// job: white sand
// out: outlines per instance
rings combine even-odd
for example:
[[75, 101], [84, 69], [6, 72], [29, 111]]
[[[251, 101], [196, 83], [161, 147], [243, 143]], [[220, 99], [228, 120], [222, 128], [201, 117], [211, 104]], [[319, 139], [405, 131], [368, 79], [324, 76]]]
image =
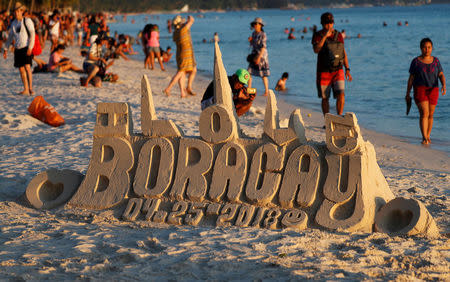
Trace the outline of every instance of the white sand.
[[[275, 231], [261, 229], [213, 228], [161, 225], [149, 223], [119, 221], [112, 211], [95, 212], [60, 208], [48, 211], [39, 211], [27, 207], [18, 199], [24, 192], [29, 181], [40, 172], [49, 168], [70, 169], [86, 172], [90, 157], [97, 102], [128, 102], [132, 108], [135, 131], [140, 131], [140, 81], [144, 73], [149, 76], [159, 117], [172, 120], [184, 129], [185, 134], [198, 136], [199, 102], [210, 78], [198, 76], [194, 88], [198, 97], [180, 100], [177, 85], [168, 99], [160, 91], [168, 84], [174, 68], [168, 68], [167, 72], [144, 70], [141, 62], [118, 60], [111, 70], [120, 75], [120, 83], [107, 83], [100, 89], [79, 87], [79, 74], [69, 73], [59, 76], [55, 74], [34, 74], [36, 93], [45, 97], [66, 120], [67, 124], [59, 128], [52, 128], [28, 116], [27, 109], [33, 98], [14, 94], [22, 90], [17, 69], [13, 69], [11, 53], [6, 63], [2, 58], [0, 66], [0, 208], [0, 279], [53, 280], [91, 279], [188, 280], [209, 279], [213, 280], [288, 279], [344, 279], [449, 280], [450, 258], [450, 201], [449, 197], [450, 163], [448, 154], [411, 144], [393, 137], [362, 129], [363, 138], [375, 144], [378, 162], [395, 196], [413, 197], [423, 202], [431, 213], [442, 233], [440, 238], [432, 240], [420, 237], [391, 238], [384, 234], [347, 233], [310, 230], [299, 233], [287, 230]], [[252, 112], [241, 118], [241, 126], [250, 135], [257, 136], [261, 134], [265, 103], [264, 97], [258, 97]], [[301, 108], [309, 139], [324, 140], [322, 114]], [[282, 118], [287, 118], [293, 106], [279, 102]], [[81, 67], [81, 59], [74, 48], [65, 52]]]

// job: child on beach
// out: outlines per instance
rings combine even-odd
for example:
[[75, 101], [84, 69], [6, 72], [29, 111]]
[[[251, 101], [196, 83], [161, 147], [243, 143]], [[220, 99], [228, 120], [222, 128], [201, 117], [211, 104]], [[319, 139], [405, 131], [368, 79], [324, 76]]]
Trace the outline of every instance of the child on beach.
[[173, 54], [172, 52], [171, 54], [171, 50], [172, 50], [170, 46], [169, 45], [165, 51], [161, 48], [160, 49], [160, 50], [162, 57], [164, 63], [165, 63], [169, 62]]
[[406, 94], [405, 98], [407, 102], [411, 102], [410, 92], [413, 87], [414, 91], [414, 100], [418, 108], [420, 115], [420, 123], [419, 123], [422, 136], [422, 144], [427, 145], [431, 143], [430, 136], [433, 124], [433, 117], [439, 96], [439, 79], [442, 85], [441, 91], [442, 95], [446, 95], [446, 84], [443, 69], [438, 58], [431, 56], [433, 44], [430, 38], [423, 38], [420, 43], [421, 55], [412, 60], [409, 71], [410, 75], [408, 80]]
[[150, 36], [148, 40], [149, 51], [148, 49], [150, 64], [150, 69], [154, 69], [154, 65], [155, 57], [157, 58], [160, 65], [161, 71], [165, 71], [163, 64], [163, 63], [160, 52], [159, 34], [159, 30], [158, 25], [153, 25], [151, 28], [150, 32]]
[[275, 87], [275, 90], [278, 91], [282, 91], [286, 90], [286, 85], [285, 85], [287, 80], [289, 76], [290, 75], [286, 72], [285, 71], [282, 75], [282, 76], [278, 81]]

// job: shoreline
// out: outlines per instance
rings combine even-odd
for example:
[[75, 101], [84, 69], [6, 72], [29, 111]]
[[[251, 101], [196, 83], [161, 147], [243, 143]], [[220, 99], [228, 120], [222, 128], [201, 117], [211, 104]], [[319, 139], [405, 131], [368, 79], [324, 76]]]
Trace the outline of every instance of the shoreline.
[[[177, 84], [173, 89], [170, 98], [160, 92], [168, 83], [175, 70], [172, 65], [166, 65], [167, 72], [144, 70], [142, 62], [117, 60], [110, 70], [120, 75], [118, 83], [104, 83], [103, 88], [79, 87], [78, 74], [70, 73], [60, 75], [48, 73], [34, 75], [35, 91], [44, 97], [67, 122], [63, 127], [52, 128], [29, 116], [26, 110], [33, 98], [14, 94], [22, 89], [18, 71], [12, 67], [12, 55], [0, 67], [0, 82], [5, 85], [0, 96], [0, 100], [4, 106], [0, 111], [0, 152], [2, 156], [0, 163], [0, 245], [2, 246], [0, 276], [6, 279], [44, 280], [55, 279], [115, 279], [119, 277], [136, 280], [148, 280], [149, 275], [164, 280], [184, 278], [190, 280], [208, 280], [220, 277], [225, 280], [259, 279], [300, 280], [306, 279], [329, 280], [376, 280], [449, 279], [450, 259], [446, 247], [450, 241], [450, 193], [448, 185], [450, 179], [449, 158], [440, 152], [409, 144], [390, 136], [361, 128], [363, 139], [374, 144], [378, 163], [395, 197], [412, 197], [424, 203], [440, 229], [441, 236], [435, 240], [422, 237], [393, 237], [380, 233], [350, 233], [313, 229], [302, 231], [243, 228], [219, 228], [180, 226], [143, 222], [127, 222], [118, 219], [111, 210], [91, 211], [61, 207], [46, 211], [34, 210], [19, 200], [31, 179], [39, 173], [50, 168], [71, 169], [85, 173], [90, 161], [97, 102], [126, 102], [130, 104], [135, 132], [140, 130], [140, 91], [142, 75], [146, 74], [150, 80], [156, 112], [159, 119], [169, 119], [182, 128], [186, 136], [199, 136], [198, 124], [201, 96], [211, 79], [203, 73], [198, 74], [194, 83], [195, 97], [180, 99]], [[251, 111], [239, 119], [241, 128], [255, 137], [262, 133], [266, 97], [257, 96]], [[300, 107], [306, 130], [306, 138], [321, 142], [325, 137], [322, 114]], [[296, 106], [286, 103], [278, 96], [278, 106], [282, 124]], [[68, 47], [64, 53], [79, 67], [82, 61], [77, 47]], [[49, 56], [47, 45], [41, 58]]]
[[417, 3], [392, 3], [385, 5], [381, 4], [377, 5], [366, 3], [368, 4], [334, 4], [319, 6], [286, 7], [270, 8], [241, 8], [219, 9], [198, 9], [188, 10], [187, 12], [178, 10], [151, 10], [144, 12], [132, 12], [110, 11], [105, 11], [105, 12], [113, 14], [114, 16], [119, 15], [125, 15], [129, 16], [144, 15], [172, 14], [188, 14], [190, 13], [195, 14], [210, 13], [208, 12], [219, 13], [247, 11], [270, 10], [298, 11], [303, 11], [309, 9], [326, 9], [324, 8], [334, 9], [364, 8], [389, 7], [413, 7], [429, 5], [436, 5], [447, 4], [445, 3], [426, 3], [423, 1], [417, 1]]

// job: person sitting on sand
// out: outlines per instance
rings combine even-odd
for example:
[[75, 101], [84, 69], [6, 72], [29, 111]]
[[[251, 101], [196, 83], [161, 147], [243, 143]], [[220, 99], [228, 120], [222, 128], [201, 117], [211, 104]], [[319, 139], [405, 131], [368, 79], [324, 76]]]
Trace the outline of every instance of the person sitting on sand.
[[108, 37], [108, 46], [105, 52], [104, 56], [107, 60], [111, 58], [114, 59], [122, 58], [127, 61], [130, 60], [123, 52], [122, 50], [122, 46], [113, 38], [112, 37]]
[[118, 38], [119, 38], [119, 43], [121, 46], [123, 52], [128, 54], [131, 55], [135, 55], [139, 53], [135, 52], [132, 46], [130, 37], [128, 35], [120, 34]]
[[430, 38], [423, 38], [420, 43], [421, 55], [412, 60], [409, 71], [410, 75], [407, 83], [406, 98], [407, 102], [411, 100], [410, 93], [412, 87], [414, 90], [414, 100], [418, 108], [420, 115], [420, 123], [419, 123], [422, 136], [422, 144], [430, 144], [431, 142], [430, 136], [433, 124], [433, 117], [439, 96], [439, 84], [438, 80], [440, 80], [442, 85], [441, 91], [442, 95], [446, 95], [446, 84], [443, 69], [438, 58], [431, 56], [433, 44]]
[[[83, 63], [83, 67], [84, 71], [88, 74], [87, 78], [81, 80], [81, 85], [87, 88], [92, 79], [94, 79], [99, 71], [99, 67], [100, 63], [107, 64], [106, 60], [102, 57], [102, 47], [108, 43], [108, 37], [98, 37], [95, 41], [91, 46], [88, 54], [86, 59]], [[99, 87], [101, 86], [101, 82], [99, 83], [94, 83], [94, 86]]]
[[[233, 96], [233, 100], [235, 107], [237, 115], [240, 116], [246, 113], [251, 107], [252, 103], [256, 96], [256, 89], [252, 88], [248, 88], [245, 86], [248, 82], [251, 76], [247, 70], [240, 68], [232, 76], [228, 76], [228, 78], [231, 88]], [[216, 103], [214, 96], [214, 80], [208, 86], [205, 92], [201, 101], [201, 109], [203, 110], [208, 107]]]
[[289, 76], [290, 75], [286, 72], [285, 71], [282, 75], [282, 76], [278, 81], [275, 87], [275, 90], [278, 91], [282, 91], [286, 90], [286, 85], [285, 85], [287, 80]]
[[55, 48], [50, 56], [47, 68], [49, 72], [61, 73], [70, 70], [79, 73], [85, 73], [82, 69], [77, 67], [73, 65], [72, 60], [62, 55], [66, 47], [62, 44], [58, 44]]

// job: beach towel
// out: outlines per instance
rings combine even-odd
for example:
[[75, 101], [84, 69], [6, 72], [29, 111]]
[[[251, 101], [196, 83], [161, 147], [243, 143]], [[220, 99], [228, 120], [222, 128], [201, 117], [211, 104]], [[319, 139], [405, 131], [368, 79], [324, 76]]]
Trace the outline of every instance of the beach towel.
[[56, 112], [55, 108], [45, 101], [42, 96], [36, 96], [33, 100], [29, 107], [28, 106], [28, 111], [30, 115], [39, 120], [52, 126], [57, 127], [65, 123], [64, 119]]

